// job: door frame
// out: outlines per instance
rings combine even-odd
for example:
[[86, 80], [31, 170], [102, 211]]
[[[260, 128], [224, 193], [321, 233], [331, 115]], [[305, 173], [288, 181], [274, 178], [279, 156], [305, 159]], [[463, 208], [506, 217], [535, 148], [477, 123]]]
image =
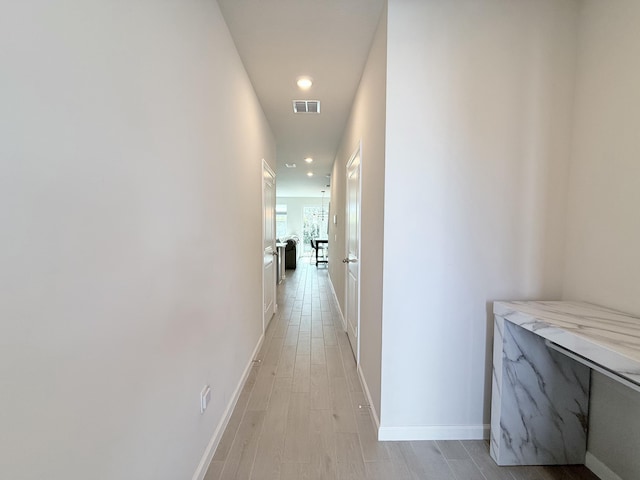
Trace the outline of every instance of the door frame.
[[[350, 236], [348, 221], [349, 217], [348, 178], [349, 168], [358, 156], [359, 157], [358, 196], [359, 202], [359, 206], [357, 214], [357, 233], [358, 237], [357, 256], [357, 261], [356, 265], [358, 278], [356, 295], [357, 311], [356, 327], [357, 331], [355, 351], [356, 366], [360, 364], [361, 302], [361, 248], [362, 240], [361, 229], [362, 207], [362, 168], [363, 164], [362, 149], [362, 141], [360, 138], [355, 149], [347, 162], [345, 172], [345, 258], [348, 258], [349, 252], [349, 234]], [[349, 322], [349, 297], [348, 293], [349, 283], [349, 265], [345, 264], [345, 314], [346, 312], [345, 325], [346, 331], [348, 336]]]
[[277, 312], [278, 307], [277, 302], [277, 282], [276, 273], [277, 269], [275, 255], [273, 261], [273, 314], [267, 321], [265, 318], [265, 302], [267, 285], [264, 279], [265, 275], [265, 266], [264, 262], [265, 252], [265, 240], [266, 220], [265, 213], [266, 209], [265, 198], [265, 177], [268, 173], [273, 179], [273, 213], [272, 217], [273, 225], [273, 239], [272, 254], [277, 253], [275, 245], [276, 234], [275, 229], [276, 180], [276, 174], [263, 157], [262, 162], [261, 178], [262, 206], [262, 228], [261, 259], [262, 291], [261, 312], [263, 332], [265, 332], [270, 322]]

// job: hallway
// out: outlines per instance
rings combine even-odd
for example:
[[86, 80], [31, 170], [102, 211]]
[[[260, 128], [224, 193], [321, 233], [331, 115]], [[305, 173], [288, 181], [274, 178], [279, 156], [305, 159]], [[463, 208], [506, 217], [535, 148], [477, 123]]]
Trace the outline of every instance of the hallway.
[[271, 322], [258, 358], [261, 362], [252, 369], [204, 480], [301, 480], [340, 479], [403, 480], [592, 480], [597, 479], [586, 467], [497, 467], [488, 454], [488, 444], [483, 441], [376, 442], [374, 427], [366, 403], [351, 350], [329, 284], [327, 270], [310, 265], [304, 257], [295, 271], [287, 270], [287, 278], [278, 288], [279, 311]]

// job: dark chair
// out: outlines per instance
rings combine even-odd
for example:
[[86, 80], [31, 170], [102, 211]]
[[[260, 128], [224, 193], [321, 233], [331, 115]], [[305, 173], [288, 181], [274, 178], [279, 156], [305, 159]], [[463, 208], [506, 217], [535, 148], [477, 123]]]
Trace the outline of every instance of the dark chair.
[[289, 239], [285, 248], [285, 269], [296, 269], [297, 255], [297, 250], [296, 241], [292, 239]]
[[[317, 244], [316, 244], [314, 239], [311, 239], [310, 242], [311, 247], [314, 251], [314, 255], [315, 255], [317, 261], [318, 255], [317, 248]], [[317, 267], [317, 262], [316, 265]]]
[[[325, 258], [324, 251], [326, 251], [326, 241], [320, 244], [313, 239], [310, 239], [311, 246], [315, 251], [316, 267], [321, 263], [328, 264], [328, 260]], [[322, 251], [324, 253], [319, 253]]]

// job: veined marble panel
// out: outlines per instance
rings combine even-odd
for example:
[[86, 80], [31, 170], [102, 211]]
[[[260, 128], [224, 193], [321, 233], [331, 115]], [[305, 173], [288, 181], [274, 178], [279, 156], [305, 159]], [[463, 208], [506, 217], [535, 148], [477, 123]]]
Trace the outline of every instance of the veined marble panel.
[[640, 318], [610, 309], [582, 302], [545, 301], [494, 302], [494, 314], [501, 317], [569, 350], [640, 386]]
[[584, 463], [586, 450], [590, 372], [588, 367], [550, 349], [545, 344], [544, 339], [496, 315], [494, 334], [494, 359], [490, 456], [500, 465], [532, 465]]
[[493, 356], [492, 383], [491, 420], [490, 433], [490, 455], [499, 465], [500, 451], [500, 447], [502, 438], [500, 424], [501, 411], [502, 407], [503, 357], [503, 334], [505, 321], [502, 317], [494, 316]]
[[[588, 413], [589, 368], [583, 363], [604, 373], [639, 391], [640, 383], [640, 318], [603, 307], [581, 302], [537, 301], [494, 302], [495, 323], [491, 434], [491, 455], [499, 465], [523, 464], [583, 463]], [[553, 342], [553, 349], [548, 347], [545, 341]], [[558, 345], [566, 355], [556, 352]]]

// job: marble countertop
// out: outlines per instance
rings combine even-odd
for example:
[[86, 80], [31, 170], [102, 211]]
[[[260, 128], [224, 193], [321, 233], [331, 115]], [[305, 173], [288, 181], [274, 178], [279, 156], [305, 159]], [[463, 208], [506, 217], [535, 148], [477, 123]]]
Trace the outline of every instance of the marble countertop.
[[494, 303], [494, 313], [499, 316], [556, 344], [579, 355], [640, 386], [640, 318], [614, 310], [582, 302], [550, 301], [503, 301]]

